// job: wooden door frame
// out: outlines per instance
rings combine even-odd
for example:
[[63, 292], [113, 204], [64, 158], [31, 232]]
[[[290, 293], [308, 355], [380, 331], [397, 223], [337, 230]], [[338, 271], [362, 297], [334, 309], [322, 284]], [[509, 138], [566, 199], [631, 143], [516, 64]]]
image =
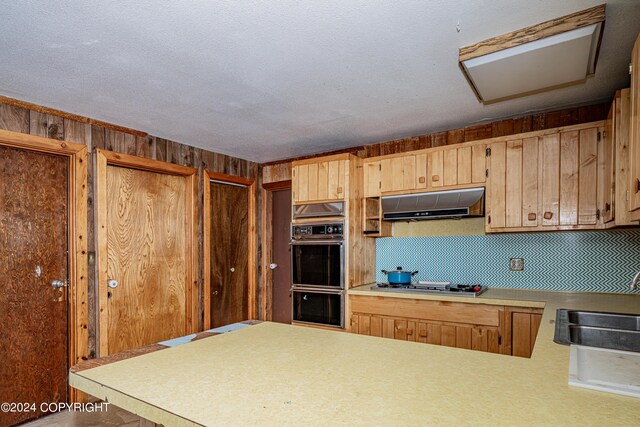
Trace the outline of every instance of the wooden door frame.
[[107, 165], [116, 166], [145, 171], [184, 177], [187, 185], [186, 198], [186, 235], [186, 283], [192, 286], [185, 286], [185, 335], [196, 332], [198, 328], [198, 183], [198, 170], [190, 167], [100, 149], [96, 149], [95, 178], [95, 197], [97, 205], [96, 231], [98, 281], [97, 286], [99, 310], [98, 323], [99, 355], [104, 356], [108, 354], [108, 318], [107, 295], [108, 290], [106, 284], [108, 279], [107, 214], [106, 209], [101, 208], [107, 205]]
[[272, 229], [271, 225], [273, 220], [272, 211], [272, 197], [274, 191], [292, 190], [292, 180], [287, 180], [262, 184], [262, 211], [261, 224], [263, 232], [262, 237], [262, 285], [263, 295], [261, 307], [261, 319], [272, 321], [273, 299], [273, 275], [272, 271], [269, 267], [272, 259]]
[[[87, 163], [88, 151], [85, 145], [35, 136], [17, 132], [0, 130], [0, 145], [36, 152], [52, 154], [66, 157], [68, 161], [68, 266], [68, 274], [69, 278], [67, 300], [68, 324], [67, 328], [68, 350], [68, 362], [70, 367], [88, 358], [88, 303], [87, 218]], [[83, 394], [69, 386], [69, 399], [72, 403], [83, 399]], [[34, 180], [39, 171], [33, 171]]]
[[248, 227], [247, 268], [248, 278], [247, 295], [248, 301], [247, 314], [250, 320], [256, 318], [256, 222], [256, 187], [255, 180], [211, 171], [204, 169], [203, 174], [204, 211], [203, 226], [203, 316], [204, 331], [211, 328], [211, 311], [210, 307], [211, 301], [211, 270], [210, 266], [211, 252], [210, 248], [211, 240], [211, 197], [210, 184], [211, 180], [232, 184], [246, 186], [248, 193]]

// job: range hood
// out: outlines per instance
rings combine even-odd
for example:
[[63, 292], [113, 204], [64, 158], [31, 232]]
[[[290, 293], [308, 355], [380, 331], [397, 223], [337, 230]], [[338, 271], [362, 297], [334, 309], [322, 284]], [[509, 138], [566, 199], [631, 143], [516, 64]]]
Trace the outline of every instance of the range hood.
[[420, 193], [403, 195], [383, 196], [382, 201], [383, 220], [391, 221], [398, 220], [419, 220], [484, 216], [484, 188], [471, 188], [467, 189]]

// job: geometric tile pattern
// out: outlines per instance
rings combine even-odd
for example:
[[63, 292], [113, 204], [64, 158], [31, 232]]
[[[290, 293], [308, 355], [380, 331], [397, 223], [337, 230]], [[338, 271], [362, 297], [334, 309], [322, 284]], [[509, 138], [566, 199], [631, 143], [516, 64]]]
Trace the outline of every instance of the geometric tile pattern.
[[[552, 290], [569, 290], [630, 293], [629, 284], [634, 274], [640, 271], [640, 231], [572, 232], [491, 234], [483, 236], [450, 236], [387, 238], [376, 238], [376, 259], [377, 281], [383, 281], [387, 278], [379, 270], [390, 270], [400, 266], [407, 270], [418, 270], [417, 280], [448, 281], [455, 283], [477, 283], [491, 287], [512, 288], [530, 288]], [[524, 272], [509, 271], [509, 258], [524, 258]]]

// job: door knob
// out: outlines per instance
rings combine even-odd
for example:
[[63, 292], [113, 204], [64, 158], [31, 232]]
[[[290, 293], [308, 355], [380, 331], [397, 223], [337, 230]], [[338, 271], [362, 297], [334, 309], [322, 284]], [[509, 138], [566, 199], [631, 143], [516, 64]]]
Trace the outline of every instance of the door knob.
[[109, 279], [107, 283], [107, 286], [112, 289], [113, 289], [117, 288], [119, 284], [117, 280], [113, 279]]
[[232, 273], [235, 272], [235, 268], [233, 267], [231, 267], [230, 270]]
[[64, 287], [66, 284], [63, 280], [57, 279], [55, 279], [51, 281], [51, 284], [52, 288], [57, 289]]
[[273, 270], [279, 266], [275, 263], [271, 263], [269, 266], [270, 269]]
[[213, 295], [217, 295], [218, 293], [218, 291], [214, 291], [213, 294]]

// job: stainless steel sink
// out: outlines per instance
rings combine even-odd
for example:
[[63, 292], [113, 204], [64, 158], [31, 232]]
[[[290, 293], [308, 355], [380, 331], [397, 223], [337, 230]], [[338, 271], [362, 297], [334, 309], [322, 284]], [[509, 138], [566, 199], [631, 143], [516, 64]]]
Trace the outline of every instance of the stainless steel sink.
[[568, 318], [570, 323], [584, 326], [588, 326], [604, 328], [619, 329], [631, 331], [640, 331], [640, 315], [623, 314], [599, 312], [579, 311], [568, 311]]
[[640, 316], [631, 314], [596, 312], [559, 309], [556, 316], [556, 325], [554, 341], [561, 344], [575, 344], [594, 347], [640, 352]]

